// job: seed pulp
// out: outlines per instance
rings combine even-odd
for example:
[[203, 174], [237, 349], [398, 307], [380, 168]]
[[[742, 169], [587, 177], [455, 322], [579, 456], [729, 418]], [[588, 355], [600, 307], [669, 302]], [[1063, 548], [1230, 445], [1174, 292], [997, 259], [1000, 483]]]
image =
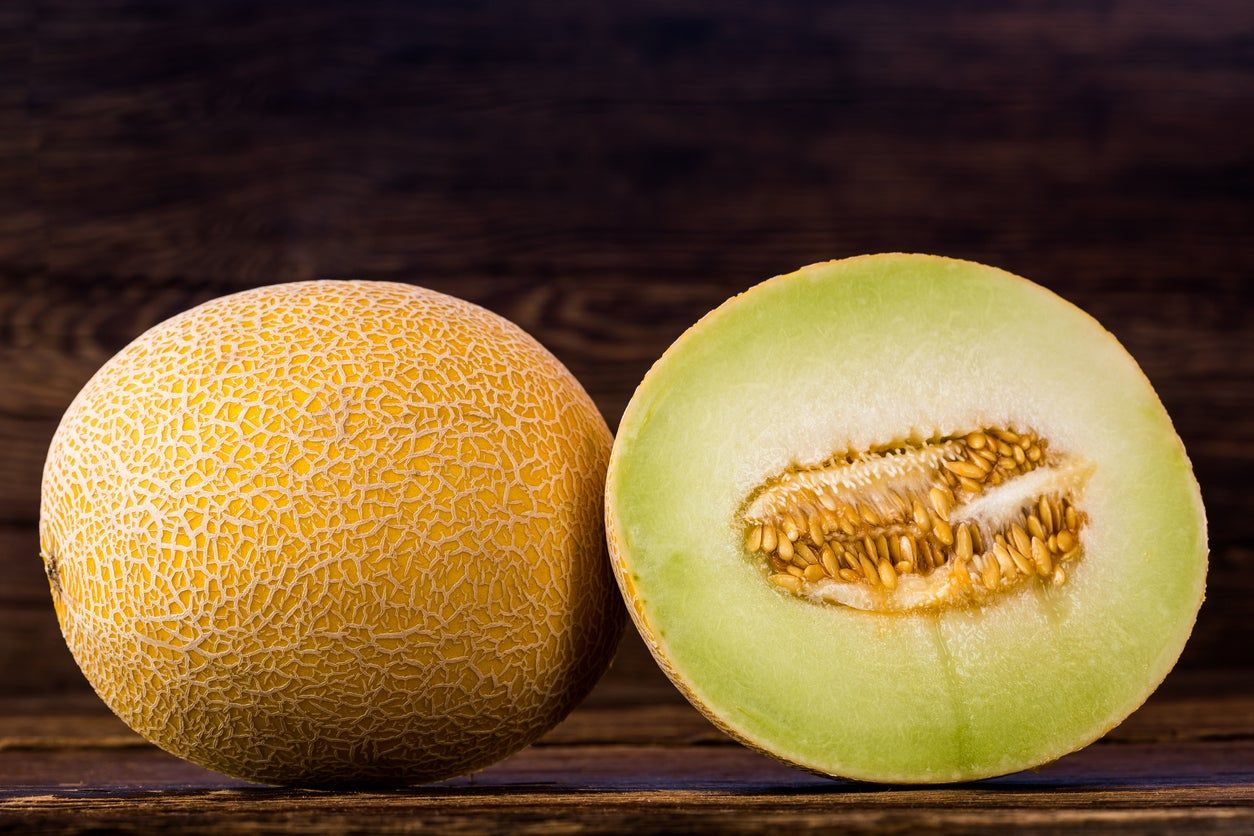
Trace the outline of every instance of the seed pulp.
[[816, 466], [793, 467], [768, 481], [749, 496], [741, 513], [747, 552], [756, 556], [771, 583], [787, 592], [821, 602], [877, 611], [923, 609], [978, 602], [1035, 580], [1058, 585], [1066, 582], [1068, 568], [1082, 553], [1080, 534], [1086, 518], [1075, 504], [1088, 471], [1076, 458], [1051, 451], [1046, 440], [1034, 432], [994, 426], [964, 434], [902, 442], [862, 452], [835, 455]]

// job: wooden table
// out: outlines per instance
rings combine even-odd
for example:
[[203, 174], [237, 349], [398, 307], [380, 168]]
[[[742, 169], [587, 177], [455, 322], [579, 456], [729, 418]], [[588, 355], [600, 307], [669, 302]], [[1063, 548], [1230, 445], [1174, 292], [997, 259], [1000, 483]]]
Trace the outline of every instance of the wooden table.
[[446, 832], [745, 831], [875, 830], [1048, 831], [1081, 825], [1114, 832], [1254, 830], [1254, 673], [1176, 673], [1142, 709], [1097, 744], [1038, 770], [966, 785], [918, 788], [835, 781], [798, 771], [742, 747], [721, 734], [662, 681], [651, 679], [631, 686], [624, 678], [610, 679], [560, 726], [532, 747], [476, 775], [431, 786], [388, 792], [348, 793], [278, 789], [248, 785], [184, 763], [137, 738], [91, 697], [56, 700], [7, 699], [0, 706], [0, 825], [77, 832], [106, 828], [172, 828], [195, 832], [408, 830], [426, 827]]
[[[409, 829], [567, 832], [604, 829], [995, 829], [1254, 830], [1254, 617], [1254, 128], [1254, 6], [1247, 0], [1091, 0], [991, 3], [974, 0], [670, 0], [459, 2], [427, 0], [9, 0], [0, 4], [0, 323], [0, 830], [178, 827], [204, 831]], [[938, 252], [997, 264], [1034, 279], [1093, 313], [1131, 350], [1155, 385], [1190, 452], [1208, 509], [1212, 557], [1208, 597], [1180, 666], [1152, 702], [1100, 743], [1042, 770], [962, 787], [915, 789], [834, 782], [793, 771], [727, 741], [681, 701], [632, 635], [595, 696], [540, 744], [468, 780], [388, 794], [303, 793], [245, 786], [189, 766], [136, 740], [96, 703], [60, 639], [37, 554], [39, 480], [45, 449], [64, 407], [103, 361], [150, 325], [210, 297], [276, 281], [339, 277], [411, 281], [472, 300], [519, 322], [570, 367], [614, 426], [636, 383], [669, 343], [708, 309], [766, 277], [821, 259], [890, 250]]]

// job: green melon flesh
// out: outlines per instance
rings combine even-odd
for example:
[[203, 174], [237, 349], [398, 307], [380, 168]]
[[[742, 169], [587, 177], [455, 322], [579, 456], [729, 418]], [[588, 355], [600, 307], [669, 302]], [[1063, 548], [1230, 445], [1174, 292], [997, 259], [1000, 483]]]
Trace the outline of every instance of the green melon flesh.
[[[641, 383], [624, 416], [613, 451], [607, 486], [607, 523], [616, 573], [637, 624], [659, 663], [698, 708], [737, 739], [793, 764], [827, 774], [883, 782], [950, 782], [999, 775], [1046, 763], [1093, 741], [1139, 707], [1175, 663], [1191, 630], [1204, 593], [1207, 554], [1204, 508], [1183, 447], [1145, 375], [1117, 341], [1088, 315], [1041, 287], [991, 267], [932, 256], [891, 254], [817, 264], [763, 283], [708, 314], [669, 349]], [[745, 551], [737, 513], [748, 492], [791, 465], [817, 463], [839, 450], [862, 450], [906, 437], [965, 432], [986, 426], [1030, 427], [1094, 467], [1078, 504], [1088, 516], [1081, 555], [1063, 585], [1035, 583], [981, 606], [886, 614], [808, 602], [771, 586]]]

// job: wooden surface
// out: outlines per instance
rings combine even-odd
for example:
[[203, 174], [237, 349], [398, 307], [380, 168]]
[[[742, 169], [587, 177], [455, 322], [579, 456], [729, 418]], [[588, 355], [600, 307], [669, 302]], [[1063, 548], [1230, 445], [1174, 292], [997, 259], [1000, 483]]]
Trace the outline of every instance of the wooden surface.
[[608, 679], [570, 718], [535, 746], [474, 776], [421, 788], [367, 793], [282, 790], [244, 784], [186, 764], [142, 742], [94, 701], [72, 696], [53, 701], [9, 698], [0, 702], [0, 827], [76, 832], [115, 828], [224, 833], [434, 829], [440, 832], [489, 832], [816, 831], [872, 831], [1055, 832], [1063, 826], [1136, 833], [1172, 830], [1254, 832], [1254, 672], [1176, 674], [1145, 707], [1103, 741], [1039, 770], [974, 784], [937, 787], [878, 786], [831, 780], [795, 771], [728, 740], [670, 690]]
[[[532, 2], [11, 0], [0, 10], [0, 366], [0, 696], [38, 739], [92, 699], [58, 635], [37, 553], [38, 484], [44, 451], [62, 410], [100, 363], [147, 327], [208, 297], [260, 284], [325, 276], [409, 280], [474, 300], [520, 323], [569, 364], [614, 426], [635, 384], [667, 345], [706, 310], [764, 278], [816, 260], [884, 250], [931, 251], [999, 264], [1056, 290], [1101, 319], [1140, 361], [1176, 422], [1195, 464], [1209, 513], [1212, 560], [1208, 599], [1182, 663], [1186, 676], [1235, 683], [1254, 665], [1254, 495], [1246, 484], [1254, 462], [1254, 7], [1246, 0], [1093, 0], [1089, 2], [640, 0], [628, 3]], [[953, 826], [1009, 822], [1155, 827], [1217, 825], [1248, 798], [1250, 702], [1223, 703], [1240, 731], [1212, 738], [1105, 743], [1042, 773], [939, 794], [832, 785], [780, 768], [725, 743], [683, 708], [651, 708], [668, 686], [632, 636], [604, 687], [617, 696], [643, 687], [641, 706], [581, 715], [600, 737], [559, 738], [461, 787], [371, 800], [233, 790], [142, 747], [10, 748], [0, 769], [9, 807], [43, 821], [86, 812], [123, 821], [130, 810], [196, 824], [201, 807], [228, 808], [275, 825], [358, 819], [383, 806], [405, 820], [469, 827], [473, 811], [544, 829], [546, 809], [572, 815], [572, 827], [671, 813], [680, 827], [713, 815], [729, 828], [759, 822], [748, 808], [804, 827], [841, 811], [850, 826], [916, 826], [944, 807]], [[632, 729], [689, 722], [693, 739], [657, 741]]]

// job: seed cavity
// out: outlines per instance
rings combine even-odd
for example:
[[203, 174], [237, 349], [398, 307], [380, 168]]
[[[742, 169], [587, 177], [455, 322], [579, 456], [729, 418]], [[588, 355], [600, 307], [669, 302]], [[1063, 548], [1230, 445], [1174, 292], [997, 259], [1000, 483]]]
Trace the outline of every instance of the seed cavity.
[[1020, 428], [986, 427], [974, 431], [922, 440], [905, 440], [863, 451], [840, 453], [814, 466], [794, 466], [767, 481], [748, 496], [740, 513], [746, 551], [759, 562], [767, 579], [783, 591], [815, 602], [885, 612], [977, 604], [1031, 583], [1064, 584], [1072, 565], [1082, 554], [1081, 532], [1087, 518], [1077, 506], [1091, 467], [1076, 457], [1055, 451], [1037, 432]]

